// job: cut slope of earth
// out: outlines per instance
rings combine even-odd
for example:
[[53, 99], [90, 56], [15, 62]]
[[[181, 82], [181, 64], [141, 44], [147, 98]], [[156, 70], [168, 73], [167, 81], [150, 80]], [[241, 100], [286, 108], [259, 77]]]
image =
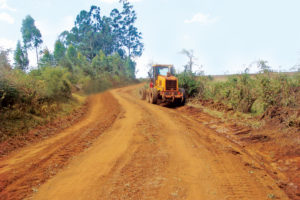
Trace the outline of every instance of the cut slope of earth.
[[64, 166], [71, 160], [72, 156], [76, 155], [81, 152], [92, 144], [93, 140], [110, 127], [117, 117], [120, 111], [120, 107], [116, 100], [108, 93], [102, 94], [91, 96], [89, 100], [89, 109], [86, 115], [79, 122], [55, 135], [36, 144], [30, 145], [11, 154], [0, 159], [0, 199], [22, 199], [34, 191], [44, 182], [49, 178], [53, 176]]

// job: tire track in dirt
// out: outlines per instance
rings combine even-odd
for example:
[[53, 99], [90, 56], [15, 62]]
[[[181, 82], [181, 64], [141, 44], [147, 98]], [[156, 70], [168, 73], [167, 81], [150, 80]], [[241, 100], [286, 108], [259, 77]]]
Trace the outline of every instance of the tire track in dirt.
[[116, 122], [109, 131], [102, 135], [93, 146], [70, 164], [68, 168], [40, 187], [33, 199], [148, 199], [217, 199], [254, 199], [267, 199], [275, 197], [279, 199], [288, 199], [284, 192], [277, 188], [275, 181], [262, 169], [249, 168], [245, 163], [251, 163], [256, 166], [256, 161], [244, 153], [230, 142], [214, 133], [214, 131], [172, 109], [149, 104], [136, 98], [136, 89], [140, 86], [131, 86], [121, 89], [113, 90], [112, 93], [119, 102], [123, 109], [123, 115]]
[[37, 144], [24, 148], [5, 157], [0, 160], [0, 199], [22, 199], [33, 192], [36, 191], [39, 186], [49, 178], [53, 176], [64, 166], [65, 166], [72, 157], [91, 145], [94, 139], [98, 137], [103, 131], [110, 127], [116, 118], [120, 111], [120, 109], [116, 101], [112, 97], [110, 93], [103, 93], [105, 94], [95, 95], [90, 97], [90, 107], [85, 117], [77, 124], [62, 131], [58, 134]]
[[[276, 186], [275, 182], [263, 169], [259, 168], [257, 161], [225, 138], [219, 136], [212, 130], [192, 118], [183, 115], [177, 110], [149, 104], [136, 98], [139, 85], [113, 90], [107, 100], [111, 106], [108, 110], [113, 109], [115, 105], [120, 105], [121, 112], [111, 127], [101, 134], [88, 149], [72, 159], [66, 167], [35, 190], [32, 199], [99, 199], [103, 200], [120, 199], [131, 199], [135, 200], [146, 199], [161, 199], [165, 200], [188, 199], [212, 199], [216, 200], [225, 199], [239, 199], [252, 200], [273, 198], [280, 199], [288, 199], [284, 192]], [[83, 120], [82, 123], [92, 124], [96, 119]], [[204, 122], [210, 120], [204, 117], [200, 120]], [[249, 164], [254, 167], [250, 169]]]
[[[184, 115], [176, 110], [147, 104], [142, 106], [152, 107], [151, 111], [158, 110], [153, 113], [157, 113], [156, 119], [159, 119], [164, 126], [162, 130], [168, 127], [174, 127], [168, 131], [170, 141], [169, 146], [176, 144], [177, 148], [166, 152], [174, 152], [182, 147], [181, 151], [176, 154], [175, 158], [187, 149], [186, 154], [181, 157], [186, 156], [185, 164], [188, 159], [195, 160], [189, 164], [195, 167], [189, 168], [185, 173], [192, 175], [197, 174], [195, 168], [204, 168], [197, 173], [201, 174], [200, 179], [207, 177], [203, 186], [196, 189], [198, 191], [204, 188], [209, 191], [202, 191], [201, 194], [211, 194], [201, 199], [267, 199], [272, 198], [283, 199], [287, 199], [286, 193], [279, 189], [276, 183], [272, 177], [268, 172], [261, 168], [261, 164], [247, 152], [239, 146], [207, 127], [203, 124], [199, 124], [198, 120]], [[194, 155], [201, 159], [196, 161], [199, 163], [203, 162], [203, 165], [195, 165], [196, 160], [190, 158]], [[198, 199], [200, 194], [192, 196], [187, 195], [187, 199]], [[184, 166], [174, 170], [174, 174], [178, 174], [178, 171], [183, 171]], [[212, 118], [203, 116], [202, 121], [209, 122]], [[177, 165], [183, 161], [178, 160], [169, 166]], [[184, 187], [191, 194], [192, 188], [188, 189], [186, 183]], [[204, 183], [200, 181], [195, 185], [199, 186]], [[185, 199], [186, 195], [182, 195], [179, 199]], [[135, 96], [136, 92], [131, 92], [131, 96]], [[165, 117], [162, 113], [169, 115]], [[211, 181], [211, 187], [208, 186]], [[185, 144], [181, 143], [185, 140]], [[171, 153], [169, 158], [172, 158]], [[213, 191], [215, 187], [217, 190]], [[220, 197], [216, 194], [219, 193]], [[129, 95], [130, 93], [127, 89]], [[173, 121], [173, 126], [171, 125]]]

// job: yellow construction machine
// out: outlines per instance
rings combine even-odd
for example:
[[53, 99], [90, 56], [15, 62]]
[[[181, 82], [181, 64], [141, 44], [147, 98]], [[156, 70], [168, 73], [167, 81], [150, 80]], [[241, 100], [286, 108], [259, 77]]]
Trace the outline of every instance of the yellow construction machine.
[[171, 103], [178, 105], [184, 105], [186, 99], [185, 92], [183, 88], [178, 88], [178, 81], [177, 77], [174, 76], [174, 69], [173, 65], [164, 65], [158, 64], [152, 66], [152, 73], [149, 73], [150, 79], [150, 83], [148, 88], [142, 87], [139, 92], [141, 99], [144, 100], [146, 99], [148, 103], [156, 104], [162, 102], [162, 103], [166, 102]]

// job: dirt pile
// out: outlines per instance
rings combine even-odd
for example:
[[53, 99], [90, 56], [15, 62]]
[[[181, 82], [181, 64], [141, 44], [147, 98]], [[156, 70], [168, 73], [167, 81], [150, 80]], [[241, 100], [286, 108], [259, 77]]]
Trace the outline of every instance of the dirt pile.
[[300, 132], [300, 108], [291, 108], [274, 106], [267, 109], [266, 112], [262, 115], [261, 119], [264, 119], [271, 124], [278, 126], [278, 124], [281, 124], [287, 127], [295, 127], [299, 129]]

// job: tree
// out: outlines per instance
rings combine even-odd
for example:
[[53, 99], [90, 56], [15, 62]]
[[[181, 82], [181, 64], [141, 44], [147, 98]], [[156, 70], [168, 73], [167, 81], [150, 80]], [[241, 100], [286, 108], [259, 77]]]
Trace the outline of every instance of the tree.
[[57, 40], [55, 43], [54, 50], [53, 54], [56, 65], [57, 64], [64, 58], [66, 51], [66, 49], [64, 45], [61, 41], [62, 40]]
[[[66, 55], [66, 57], [68, 60], [72, 65], [72, 66], [76, 66], [78, 63], [77, 54], [78, 56], [78, 54], [75, 47], [72, 45], [70, 45], [67, 50]], [[73, 71], [72, 67], [71, 69], [68, 70]]]
[[27, 49], [35, 48], [36, 54], [37, 62], [38, 64], [38, 49], [42, 43], [43, 42], [41, 38], [42, 37], [40, 32], [35, 25], [35, 22], [33, 18], [29, 15], [27, 15], [25, 19], [22, 22], [21, 32], [22, 34], [23, 39], [24, 47], [27, 51]]
[[144, 48], [144, 44], [141, 42], [142, 36], [141, 32], [138, 32], [138, 30], [134, 25], [135, 22], [137, 18], [135, 11], [133, 10], [133, 6], [126, 0], [121, 0], [119, 1], [123, 3], [123, 11], [121, 12], [122, 20], [120, 21], [121, 25], [120, 35], [122, 43], [122, 45], [126, 47], [128, 56], [129, 57], [141, 56]]
[[260, 70], [260, 72], [265, 73], [271, 72], [271, 68], [268, 64], [267, 66], [268, 61], [262, 60], [258, 60], [257, 63], [257, 65]]
[[184, 67], [184, 71], [187, 72], [192, 72], [193, 66], [197, 64], [195, 64], [196, 56], [195, 58], [193, 50], [189, 50], [183, 49], [182, 50], [180, 53], [188, 57], [188, 61], [186, 65]]
[[15, 64], [14, 62], [15, 68], [25, 71], [26, 71], [27, 68], [29, 63], [27, 52], [25, 48], [22, 48], [21, 43], [22, 42], [18, 41], [15, 52], [14, 53], [14, 58]]
[[[83, 10], [77, 15], [74, 27], [70, 31], [65, 31], [61, 33], [60, 37], [67, 46], [72, 45], [86, 57], [91, 62], [94, 57], [96, 56], [100, 49], [103, 49], [103, 46], [113, 46], [110, 44], [106, 45], [107, 41], [106, 37], [102, 32], [103, 27], [105, 23], [102, 21], [102, 17], [100, 15], [100, 8], [96, 6], [91, 6], [90, 10], [88, 11]], [[111, 53], [110, 51], [106, 53]], [[109, 32], [109, 28], [108, 30], [107, 32]]]
[[5, 70], [11, 69], [11, 65], [10, 67], [8, 56], [10, 52], [10, 50], [5, 50], [0, 47], [0, 72], [3, 69], [7, 69]]
[[39, 65], [43, 67], [44, 66], [53, 66], [54, 64], [54, 60], [53, 56], [54, 57], [48, 49], [49, 48], [45, 48], [43, 51], [43, 55], [39, 61]]
[[131, 58], [135, 56], [140, 56], [142, 53], [144, 45], [141, 41], [141, 34], [134, 25], [137, 18], [133, 6], [126, 1], [121, 1], [123, 4], [123, 11], [121, 12], [117, 9], [112, 10], [109, 16], [101, 16], [100, 7], [92, 6], [89, 11], [83, 10], [77, 15], [74, 27], [69, 31], [64, 31], [59, 37], [66, 46], [72, 45], [87, 58], [90, 63], [101, 49], [106, 56], [111, 55], [117, 52], [124, 60], [127, 52], [127, 57]]
[[123, 59], [125, 55], [125, 53], [124, 49], [122, 49], [123, 44], [122, 43], [122, 34], [123, 36], [122, 27], [122, 16], [118, 9], [113, 9], [110, 14], [111, 24], [112, 30], [112, 34], [114, 42], [114, 52], [117, 52]]

